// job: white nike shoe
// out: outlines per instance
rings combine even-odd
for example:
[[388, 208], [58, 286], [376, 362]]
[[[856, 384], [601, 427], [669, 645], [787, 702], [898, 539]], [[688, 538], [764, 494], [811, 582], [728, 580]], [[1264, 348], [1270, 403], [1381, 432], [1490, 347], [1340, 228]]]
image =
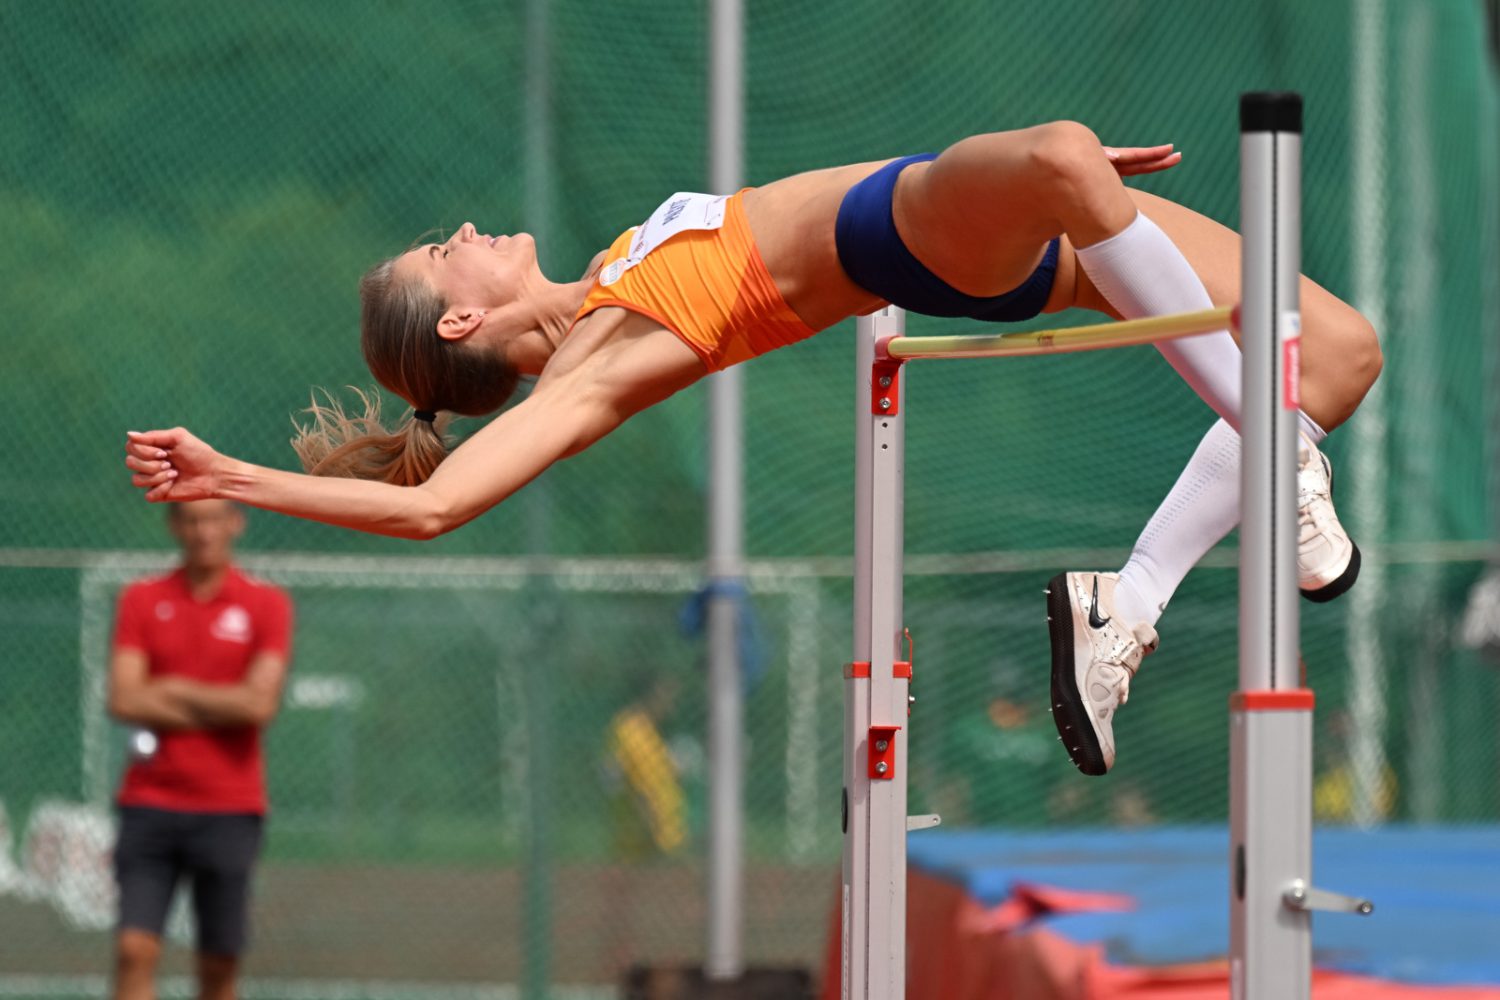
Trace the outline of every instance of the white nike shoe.
[[1048, 585], [1048, 614], [1052, 656], [1052, 703], [1055, 725], [1073, 763], [1087, 775], [1106, 774], [1116, 758], [1111, 721], [1116, 710], [1128, 700], [1130, 682], [1144, 657], [1159, 645], [1156, 630], [1144, 622], [1129, 625], [1118, 618], [1112, 601], [1119, 575], [1111, 573], [1072, 572], [1055, 576]]
[[1332, 472], [1330, 462], [1305, 435], [1299, 435], [1299, 468], [1297, 480], [1298, 526], [1298, 583], [1303, 597], [1317, 603], [1331, 601], [1349, 590], [1357, 579], [1361, 563], [1360, 552], [1340, 523], [1331, 500]]

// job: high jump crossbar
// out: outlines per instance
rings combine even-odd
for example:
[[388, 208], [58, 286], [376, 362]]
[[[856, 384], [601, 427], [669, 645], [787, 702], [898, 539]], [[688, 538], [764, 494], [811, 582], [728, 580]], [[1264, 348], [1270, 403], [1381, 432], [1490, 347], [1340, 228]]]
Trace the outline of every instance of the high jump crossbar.
[[1300, 243], [1301, 97], [1291, 93], [1249, 93], [1241, 97], [1242, 307], [1130, 322], [1000, 336], [905, 338], [903, 310], [890, 306], [859, 320], [857, 333], [856, 456], [853, 661], [845, 667], [841, 984], [844, 1000], [903, 1000], [906, 982], [906, 838], [908, 831], [936, 825], [937, 816], [907, 817], [907, 747], [912, 659], [902, 616], [904, 455], [904, 361], [920, 358], [1019, 356], [1124, 346], [1237, 326], [1241, 331], [1244, 359], [1239, 688], [1231, 698], [1231, 811], [1229, 855], [1231, 994], [1236, 1000], [1309, 1000], [1311, 989], [1311, 910], [1369, 913], [1370, 903], [1311, 888], [1312, 692], [1303, 686], [1298, 651], [1296, 512]]
[[1194, 312], [1151, 317], [1133, 320], [997, 335], [966, 335], [914, 337], [894, 336], [876, 344], [876, 355], [903, 361], [915, 359], [1013, 357], [1076, 352], [1147, 344], [1180, 337], [1213, 332], [1237, 325], [1236, 309], [1224, 307]]

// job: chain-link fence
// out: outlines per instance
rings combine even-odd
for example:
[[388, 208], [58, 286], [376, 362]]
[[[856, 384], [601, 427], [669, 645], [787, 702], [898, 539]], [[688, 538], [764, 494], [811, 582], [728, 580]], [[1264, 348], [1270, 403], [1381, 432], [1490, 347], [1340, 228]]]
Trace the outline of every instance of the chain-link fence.
[[[535, 228], [547, 272], [565, 278], [670, 192], [706, 186], [706, 12], [701, 4], [365, 3], [198, 5], [144, 1], [13, 5], [0, 10], [0, 80], [8, 97], [0, 164], [10, 459], [0, 477], [0, 616], [5, 643], [0, 726], [0, 996], [96, 993], [109, 960], [108, 805], [124, 735], [103, 715], [100, 684], [118, 586], [167, 559], [161, 515], [134, 497], [119, 464], [124, 429], [184, 423], [229, 454], [288, 467], [288, 419], [315, 385], [368, 384], [356, 345], [358, 273], [431, 227]], [[1500, 202], [1496, 82], [1479, 5], [1466, 1], [1201, 4], [1189, 1], [954, 3], [748, 4], [747, 180], [939, 147], [970, 133], [1075, 117], [1116, 145], [1177, 142], [1185, 163], [1141, 185], [1235, 224], [1238, 92], [1275, 85], [1305, 94], [1305, 270], [1377, 320], [1388, 366], [1362, 412], [1329, 439], [1343, 515], [1366, 553], [1365, 578], [1344, 602], [1303, 609], [1304, 655], [1318, 699], [1318, 811], [1326, 822], [1462, 822], [1500, 819], [1500, 675], [1463, 642], [1469, 592], [1493, 554]], [[697, 631], [705, 492], [705, 395], [694, 389], [650, 411], [458, 533], [421, 547], [255, 513], [246, 562], [289, 588], [299, 609], [293, 678], [267, 747], [273, 805], [245, 994], [402, 996], [605, 995], [629, 962], [700, 959], [704, 913], [704, 646]], [[1222, 822], [1226, 809], [1226, 696], [1234, 685], [1234, 548], [1216, 550], [1175, 599], [1118, 727], [1120, 763], [1105, 781], [1081, 779], [1056, 748], [1046, 711], [1044, 584], [1058, 570], [1116, 568], [1212, 417], [1148, 348], [1090, 356], [924, 366], [909, 375], [907, 618], [917, 642], [911, 805], [956, 825], [1098, 825]], [[752, 559], [747, 654], [747, 959], [817, 966], [837, 879], [841, 666], [849, 650], [853, 348], [841, 326], [746, 369], [747, 541]], [[526, 168], [542, 121], [553, 158]], [[527, 46], [544, 11], [547, 60]], [[912, 333], [954, 328], [913, 316]]]

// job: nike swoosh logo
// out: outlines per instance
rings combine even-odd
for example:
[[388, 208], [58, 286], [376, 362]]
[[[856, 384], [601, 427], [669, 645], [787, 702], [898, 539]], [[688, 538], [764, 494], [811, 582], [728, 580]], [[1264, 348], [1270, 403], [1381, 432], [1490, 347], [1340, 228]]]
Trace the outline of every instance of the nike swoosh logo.
[[1098, 577], [1096, 576], [1094, 582], [1092, 600], [1089, 610], [1088, 619], [1090, 626], [1095, 629], [1101, 629], [1112, 620], [1108, 617], [1100, 618], [1098, 613], [1099, 599]]

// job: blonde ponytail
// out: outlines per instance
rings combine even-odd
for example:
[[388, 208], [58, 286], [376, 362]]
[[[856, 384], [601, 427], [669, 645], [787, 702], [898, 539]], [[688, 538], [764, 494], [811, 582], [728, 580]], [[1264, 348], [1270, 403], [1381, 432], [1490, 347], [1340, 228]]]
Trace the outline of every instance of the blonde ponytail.
[[323, 390], [321, 403], [316, 390], [305, 412], [312, 418], [306, 425], [293, 421], [298, 433], [290, 440], [306, 471], [312, 475], [366, 479], [404, 486], [414, 486], [426, 481], [449, 452], [444, 434], [450, 418], [442, 413], [431, 423], [408, 416], [393, 431], [387, 431], [381, 418], [381, 398], [377, 390], [367, 392], [351, 387], [359, 399], [364, 412], [351, 414], [345, 410], [341, 401]]
[[[360, 279], [361, 349], [370, 370], [380, 384], [403, 399], [420, 401], [430, 410], [478, 417], [498, 410], [514, 392], [520, 377], [499, 352], [465, 343], [449, 343], [436, 333], [447, 304], [423, 280], [397, 280], [394, 257], [376, 264]], [[312, 419], [305, 425], [294, 419], [297, 432], [291, 443], [309, 474], [366, 479], [407, 486], [423, 483], [447, 455], [447, 413], [430, 422], [408, 416], [393, 430], [387, 431], [382, 420], [380, 392], [355, 390], [364, 412], [350, 414], [331, 393], [315, 391], [306, 413]]]

